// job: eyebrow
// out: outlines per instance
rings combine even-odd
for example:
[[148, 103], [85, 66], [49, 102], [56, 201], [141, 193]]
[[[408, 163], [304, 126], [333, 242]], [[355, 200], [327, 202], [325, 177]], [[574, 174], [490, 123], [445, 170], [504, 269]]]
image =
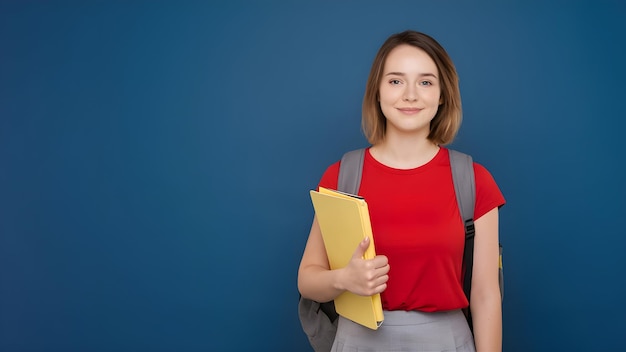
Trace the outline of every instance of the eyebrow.
[[[389, 72], [384, 75], [386, 76], [394, 75], [401, 76], [406, 76], [406, 74], [402, 72]], [[437, 78], [437, 76], [435, 74], [431, 73], [422, 73], [418, 75], [421, 77], [430, 77]]]

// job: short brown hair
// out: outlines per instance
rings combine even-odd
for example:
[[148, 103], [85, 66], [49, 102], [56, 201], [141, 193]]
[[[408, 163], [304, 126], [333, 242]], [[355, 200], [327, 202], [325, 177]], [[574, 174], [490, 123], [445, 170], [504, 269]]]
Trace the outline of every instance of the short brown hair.
[[430, 125], [430, 132], [427, 138], [437, 144], [443, 145], [451, 143], [456, 135], [461, 124], [462, 116], [460, 91], [458, 83], [458, 76], [453, 62], [443, 47], [433, 38], [423, 33], [408, 30], [403, 32], [394, 34], [385, 41], [379, 50], [374, 59], [366, 85], [362, 108], [362, 126], [365, 136], [371, 144], [376, 144], [383, 140], [386, 132], [386, 118], [382, 112], [379, 101], [379, 89], [385, 62], [390, 52], [398, 46], [405, 44], [421, 49], [429, 55], [436, 65], [439, 72], [441, 88], [441, 104]]

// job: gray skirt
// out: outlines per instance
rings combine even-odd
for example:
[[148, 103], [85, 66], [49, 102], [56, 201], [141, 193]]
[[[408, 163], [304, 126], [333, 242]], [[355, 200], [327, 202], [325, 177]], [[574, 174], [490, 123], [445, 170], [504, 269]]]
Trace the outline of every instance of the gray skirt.
[[339, 316], [337, 333], [331, 352], [390, 351], [437, 352], [446, 351], [469, 352], [475, 352], [474, 340], [464, 315], [461, 310], [430, 313], [415, 311], [384, 311], [384, 322], [378, 330], [372, 330]]

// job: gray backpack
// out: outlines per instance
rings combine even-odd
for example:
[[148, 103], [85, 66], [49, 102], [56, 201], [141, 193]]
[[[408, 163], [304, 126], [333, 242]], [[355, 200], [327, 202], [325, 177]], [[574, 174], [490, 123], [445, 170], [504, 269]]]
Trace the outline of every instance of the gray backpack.
[[[475, 185], [473, 163], [471, 156], [449, 149], [449, 154], [452, 172], [454, 187], [459, 209], [465, 226], [465, 246], [463, 258], [463, 288], [469, 302], [470, 296], [473, 259], [474, 237], [475, 233], [473, 220], [475, 200]], [[301, 325], [315, 352], [326, 352], [330, 351], [336, 334], [338, 315], [335, 310], [333, 301], [321, 303], [300, 297], [298, 308]], [[341, 160], [338, 178], [338, 190], [344, 192], [356, 195], [360, 186], [365, 149], [359, 149], [345, 153]], [[499, 276], [500, 292], [503, 296], [502, 247], [500, 245], [500, 265]], [[466, 308], [465, 313], [471, 330], [472, 326], [470, 310]]]

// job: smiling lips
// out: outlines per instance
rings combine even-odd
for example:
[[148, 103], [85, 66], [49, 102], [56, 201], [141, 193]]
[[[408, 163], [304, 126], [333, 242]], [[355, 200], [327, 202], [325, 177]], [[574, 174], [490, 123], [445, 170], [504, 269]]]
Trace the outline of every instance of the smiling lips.
[[397, 110], [403, 113], [408, 115], [412, 115], [417, 113], [421, 111], [423, 109], [415, 108], [397, 108]]

